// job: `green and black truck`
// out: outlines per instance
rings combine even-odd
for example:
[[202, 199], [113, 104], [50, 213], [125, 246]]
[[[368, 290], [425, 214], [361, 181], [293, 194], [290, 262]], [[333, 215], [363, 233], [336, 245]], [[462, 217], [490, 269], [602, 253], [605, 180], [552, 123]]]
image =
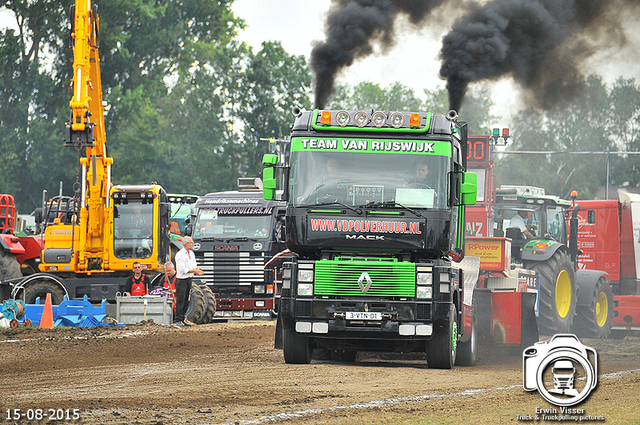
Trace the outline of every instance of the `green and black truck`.
[[263, 160], [264, 197], [273, 200], [279, 188], [286, 203], [286, 245], [295, 255], [292, 260], [284, 263], [281, 301], [276, 344], [282, 346], [286, 363], [310, 363], [313, 349], [328, 349], [343, 361], [354, 361], [358, 351], [389, 352], [426, 351], [428, 367], [451, 369], [456, 362], [467, 363], [475, 356], [465, 334], [463, 274], [457, 263], [464, 255], [464, 206], [476, 202], [477, 175], [466, 172], [466, 123], [457, 121], [457, 113], [410, 112], [323, 110], [306, 111], [293, 108], [295, 118], [286, 155], [266, 154]]

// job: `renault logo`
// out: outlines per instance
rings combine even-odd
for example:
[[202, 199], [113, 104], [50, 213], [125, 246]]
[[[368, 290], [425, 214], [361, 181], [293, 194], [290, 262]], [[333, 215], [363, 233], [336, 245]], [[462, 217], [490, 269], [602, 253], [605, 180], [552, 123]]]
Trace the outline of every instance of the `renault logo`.
[[[358, 284], [362, 292], [365, 293], [369, 290], [372, 283], [372, 281], [370, 277], [367, 272], [363, 272], [360, 276], [358, 280]], [[366, 281], [366, 286], [362, 284]]]

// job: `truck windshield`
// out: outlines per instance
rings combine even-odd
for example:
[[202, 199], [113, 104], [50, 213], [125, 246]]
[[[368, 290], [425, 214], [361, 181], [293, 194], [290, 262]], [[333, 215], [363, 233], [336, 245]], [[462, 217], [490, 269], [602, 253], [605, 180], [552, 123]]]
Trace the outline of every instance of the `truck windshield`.
[[[272, 215], [227, 214], [229, 208], [225, 208], [221, 211], [216, 208], [199, 208], [194, 227], [193, 238], [232, 238], [239, 237], [262, 238], [268, 238], [270, 234], [272, 225]], [[236, 210], [243, 210], [242, 206]]]
[[114, 220], [114, 243], [115, 255], [119, 258], [148, 258], [151, 256], [153, 247], [153, 233], [152, 229], [153, 217], [153, 204], [143, 204], [139, 201], [131, 201], [127, 204], [117, 205], [118, 213]]
[[398, 208], [402, 206], [412, 208], [446, 208], [448, 198], [450, 158], [445, 156], [418, 154], [397, 154], [383, 153], [298, 151], [292, 153], [290, 187], [291, 201], [296, 206], [339, 203], [351, 206], [383, 205]]

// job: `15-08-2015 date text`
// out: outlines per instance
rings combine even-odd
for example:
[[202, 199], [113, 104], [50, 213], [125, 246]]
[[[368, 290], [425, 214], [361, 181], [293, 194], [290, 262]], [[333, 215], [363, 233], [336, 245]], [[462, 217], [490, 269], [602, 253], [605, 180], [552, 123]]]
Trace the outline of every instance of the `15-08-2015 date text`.
[[27, 409], [14, 408], [12, 409], [6, 409], [5, 421], [16, 421], [20, 420], [41, 421], [39, 420], [48, 421], [61, 421], [76, 420], [80, 419], [80, 409], [31, 408]]

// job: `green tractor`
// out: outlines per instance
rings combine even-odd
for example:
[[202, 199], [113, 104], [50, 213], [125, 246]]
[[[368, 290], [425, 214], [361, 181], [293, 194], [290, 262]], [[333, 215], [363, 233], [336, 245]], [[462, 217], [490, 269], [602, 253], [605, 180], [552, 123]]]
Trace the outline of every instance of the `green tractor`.
[[[612, 326], [613, 306], [611, 286], [603, 271], [576, 269], [577, 258], [580, 253], [577, 243], [578, 212], [581, 207], [556, 196], [546, 195], [544, 189], [526, 186], [503, 185], [496, 192], [496, 202], [494, 208], [495, 236], [503, 235], [511, 239], [512, 261], [522, 264], [527, 269], [536, 271], [540, 277], [538, 292], [538, 326], [540, 334], [551, 335], [561, 333], [574, 333], [584, 337], [607, 337]], [[569, 221], [570, 232], [566, 230]]]

